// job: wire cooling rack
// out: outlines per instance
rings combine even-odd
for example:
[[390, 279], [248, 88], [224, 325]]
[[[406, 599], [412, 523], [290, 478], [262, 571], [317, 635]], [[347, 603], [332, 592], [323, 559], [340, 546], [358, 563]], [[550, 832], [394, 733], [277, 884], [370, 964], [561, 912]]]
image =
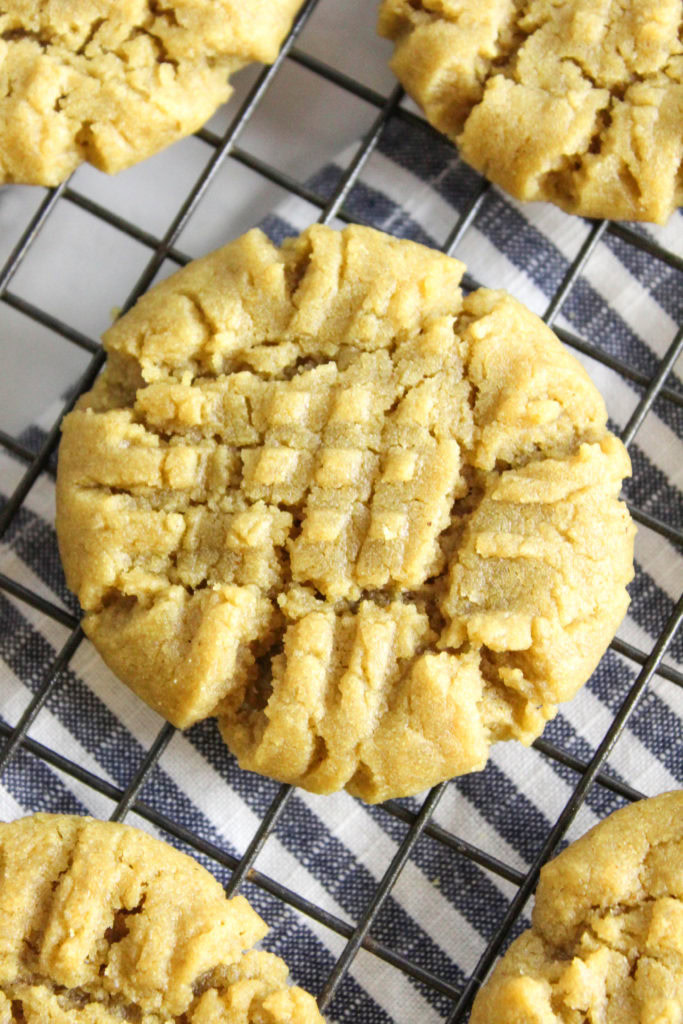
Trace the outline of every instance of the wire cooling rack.
[[[27, 583], [0, 572], [0, 590], [20, 606], [30, 607], [66, 629], [69, 635], [13, 724], [0, 719], [0, 773], [6, 773], [20, 754], [32, 757], [114, 803], [112, 821], [135, 814], [208, 861], [216, 870], [227, 869], [230, 895], [247, 882], [339, 937], [339, 954], [316, 992], [322, 1009], [343, 1018], [333, 1001], [361, 948], [440, 997], [441, 1016], [453, 1022], [466, 1020], [476, 990], [502, 948], [516, 931], [542, 865], [556, 850], [592, 787], [601, 787], [628, 802], [641, 798], [636, 779], [617, 778], [608, 771], [607, 758], [624, 726], [646, 694], [655, 676], [675, 688], [683, 687], [683, 674], [663, 658], [683, 615], [682, 600], [659, 626], [652, 646], [615, 639], [611, 648], [638, 671], [591, 757], [581, 759], [547, 739], [537, 740], [534, 754], [563, 765], [573, 790], [525, 871], [433, 820], [447, 783], [435, 787], [422, 802], [388, 801], [382, 811], [404, 826], [388, 867], [376, 882], [355, 920], [347, 920], [254, 866], [268, 838], [287, 814], [294, 793], [288, 785], [268, 790], [258, 826], [241, 856], [233, 855], [145, 801], [140, 795], [176, 731], [169, 724], [163, 725], [123, 788], [31, 736], [29, 732], [85, 639], [76, 616]], [[197, 137], [210, 154], [176, 209], [168, 228], [160, 237], [67, 182], [48, 192], [27, 220], [0, 273], [0, 312], [9, 308], [46, 329], [55, 345], [72, 345], [86, 353], [88, 362], [55, 420], [40, 437], [37, 451], [29, 439], [0, 429], [0, 446], [25, 468], [0, 511], [0, 540], [19, 520], [33, 486], [43, 474], [52, 474], [61, 418], [93, 382], [105, 359], [100, 344], [83, 329], [12, 290], [13, 278], [30, 258], [36, 242], [66, 203], [138, 243], [146, 253], [144, 265], [122, 307], [127, 310], [165, 268], [186, 264], [190, 257], [180, 248], [180, 237], [222, 168], [239, 166], [317, 211], [320, 223], [360, 220], [348, 203], [363, 170], [387, 127], [398, 121], [420, 133], [425, 146], [439, 138], [405, 102], [399, 86], [385, 95], [296, 46], [296, 40], [309, 18], [326, 0], [309, 0], [304, 5], [276, 63], [260, 72], [223, 133], [204, 128]], [[425, 837], [441, 846], [454, 863], [462, 857], [510, 884], [513, 894], [472, 970], [459, 983], [370, 933], [419, 840]], [[312, 82], [327, 83], [374, 111], [362, 140], [351, 150], [331, 190], [302, 182], [286, 169], [239, 145], [247, 126], [285, 65], [305, 70]], [[637, 227], [593, 221], [544, 312], [544, 318], [569, 346], [640, 388], [640, 396], [620, 436], [630, 446], [658, 401], [683, 407], [683, 394], [669, 375], [683, 347], [683, 330], [679, 330], [653, 372], [647, 372], [573, 331], [554, 324], [604, 235], [616, 236], [638, 256], [636, 263], [644, 277], [661, 265], [678, 272], [678, 287], [683, 287], [683, 261], [677, 253]], [[471, 197], [453, 221], [442, 249], [458, 255], [464, 235], [477, 224], [490, 186], [476, 178]], [[654, 543], [681, 546], [683, 533], [665, 514], [654, 514], [633, 502], [628, 504], [633, 518], [653, 535]], [[479, 286], [471, 276], [465, 279], [466, 288]]]

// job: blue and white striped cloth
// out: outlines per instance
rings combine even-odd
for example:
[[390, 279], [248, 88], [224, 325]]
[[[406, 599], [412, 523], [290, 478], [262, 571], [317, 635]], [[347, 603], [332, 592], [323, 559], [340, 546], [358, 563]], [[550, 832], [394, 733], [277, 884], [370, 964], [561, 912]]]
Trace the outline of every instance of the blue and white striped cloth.
[[[463, 983], [503, 916], [515, 887], [424, 835], [371, 930], [374, 937], [454, 985]], [[296, 792], [255, 866], [351, 924], [360, 917], [407, 828], [380, 807], [367, 807], [344, 794], [322, 797]], [[683, 274], [606, 232], [556, 320], [650, 378], [683, 318]], [[524, 872], [579, 779], [575, 773], [533, 750], [509, 743], [496, 748], [485, 771], [451, 782], [437, 810], [435, 822]], [[440, 245], [478, 186], [478, 177], [458, 160], [451, 146], [412, 124], [394, 119], [385, 131], [345, 206], [352, 216], [397, 235]], [[119, 787], [125, 787], [160, 728], [162, 721], [112, 676], [87, 641], [81, 644], [29, 735]], [[140, 796], [147, 804], [236, 856], [244, 851], [278, 785], [239, 770], [223, 744], [213, 721], [206, 721], [173, 738]], [[505, 288], [542, 314], [590, 226], [551, 207], [520, 205], [492, 189], [456, 252], [482, 284]], [[610, 773], [650, 795], [683, 785], [683, 689], [659, 675], [652, 680], [609, 760]], [[0, 590], [0, 712], [5, 723], [15, 723], [68, 635], [68, 630]], [[367, 952], [361, 950], [332, 1005], [330, 1019], [342, 1022], [438, 1021], [448, 1014], [449, 1002]], [[681, 498], [683, 407], [660, 398], [630, 448], [635, 473], [624, 489], [632, 504], [680, 528], [683, 523]], [[65, 588], [53, 526], [54, 478], [45, 472], [34, 486], [0, 547], [0, 571], [74, 612], [77, 604]], [[545, 736], [583, 761], [591, 757], [635, 678], [638, 666], [609, 650], [588, 685], [547, 728]], [[619, 636], [648, 653], [672, 610], [681, 578], [681, 558], [673, 545], [653, 531], [641, 527], [636, 544], [637, 569], [629, 615]], [[7, 820], [36, 810], [109, 816], [112, 802], [20, 748], [1, 781], [0, 816]], [[272, 927], [265, 945], [285, 957], [297, 982], [318, 991], [343, 945], [343, 939], [249, 883], [243, 890]], [[644, 389], [596, 361], [581, 357], [606, 399], [614, 429], [623, 428]], [[263, 227], [277, 241], [311, 223], [311, 206], [291, 197], [266, 219]], [[569, 834], [576, 837], [622, 802], [610, 790], [594, 785]], [[3, 501], [23, 473], [23, 465], [5, 452], [0, 455], [0, 486]], [[310, 184], [322, 194], [331, 194], [350, 153], [321, 170]], [[642, 228], [673, 249], [681, 247], [683, 217], [676, 213], [665, 229]], [[35, 447], [54, 418], [55, 403], [23, 434], [22, 441]], [[666, 658], [671, 665], [683, 661], [683, 636], [676, 638]], [[680, 380], [672, 375], [667, 386], [683, 396]], [[150, 830], [134, 813], [126, 820]], [[226, 877], [214, 862], [204, 861], [220, 877]]]

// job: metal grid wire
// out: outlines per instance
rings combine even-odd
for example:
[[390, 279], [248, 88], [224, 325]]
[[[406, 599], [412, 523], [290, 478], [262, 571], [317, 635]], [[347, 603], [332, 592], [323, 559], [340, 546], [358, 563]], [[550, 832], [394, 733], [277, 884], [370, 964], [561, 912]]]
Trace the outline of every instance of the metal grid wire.
[[[540, 868], [559, 845], [592, 786], [603, 786], [630, 802], [643, 796], [635, 787], [609, 776], [605, 770], [607, 757], [655, 673], [677, 687], [683, 687], [683, 674], [662, 660], [683, 615], [682, 597], [650, 650], [642, 650], [620, 639], [612, 641], [612, 649], [641, 668], [590, 761], [583, 761], [542, 738], [534, 744], [536, 750], [575, 772], [574, 791], [552, 826], [526, 874], [430, 820], [447, 783], [433, 787], [417, 813], [392, 800], [382, 805], [385, 811], [409, 827], [357, 924], [350, 924], [256, 869], [253, 864], [292, 796], [292, 786], [282, 785], [272, 800], [242, 858], [234, 857], [143, 802], [138, 795], [176, 730], [164, 724], [124, 790], [28, 736], [31, 727], [84, 638], [77, 618], [26, 586], [0, 572], [0, 590], [43, 613], [71, 632], [15, 726], [1, 723], [0, 777], [20, 748], [116, 803], [110, 820], [122, 821], [130, 811], [232, 872], [226, 891], [233, 895], [246, 879], [346, 940], [343, 949], [317, 997], [323, 1012], [328, 1006], [361, 947], [452, 1001], [449, 1022], [465, 1021], [478, 986], [506, 942], [537, 883]], [[40, 474], [52, 471], [51, 459], [58, 442], [61, 419], [72, 407], [78, 396], [92, 385], [105, 360], [99, 342], [10, 290], [11, 281], [60, 201], [68, 201], [148, 248], [148, 261], [122, 308], [127, 311], [149, 287], [166, 259], [183, 266], [191, 258], [177, 247], [177, 241], [227, 156], [320, 210], [319, 223], [356, 220], [345, 210], [345, 202], [390, 119], [400, 118], [430, 132], [424, 121], [400, 104], [404, 93], [397, 86], [388, 98], [295, 47], [295, 39], [320, 0], [309, 0], [304, 5], [274, 65], [263, 70], [222, 136], [205, 129], [197, 134], [214, 152], [184, 199], [164, 236], [159, 238], [75, 190], [67, 182], [47, 193], [0, 272], [0, 301], [90, 354], [90, 361], [37, 452], [9, 434], [0, 430], [0, 445], [26, 464], [25, 472], [0, 512], [0, 539], [8, 532]], [[457, 987], [371, 936], [370, 929], [422, 834], [442, 845], [454, 857], [465, 857], [518, 887], [508, 909], [466, 983]], [[330, 196], [325, 196], [239, 146], [238, 139], [285, 61], [291, 61], [375, 108], [377, 113]], [[629, 446], [658, 399], [683, 406], [683, 394], [667, 385], [667, 378], [683, 348], [683, 328], [678, 331], [652, 378], [571, 331], [553, 327], [565, 343], [642, 387], [643, 393], [620, 437]], [[683, 258], [627, 225], [603, 221], [594, 223], [545, 310], [544, 320], [552, 326], [601, 238], [607, 231], [646, 255], [683, 273]], [[442, 248], [453, 256], [465, 232], [475, 223], [489, 185], [483, 180], [468, 206], [457, 218]], [[683, 543], [683, 533], [673, 525], [629, 503], [632, 518], [677, 546]], [[480, 285], [467, 274], [464, 283], [467, 290]]]

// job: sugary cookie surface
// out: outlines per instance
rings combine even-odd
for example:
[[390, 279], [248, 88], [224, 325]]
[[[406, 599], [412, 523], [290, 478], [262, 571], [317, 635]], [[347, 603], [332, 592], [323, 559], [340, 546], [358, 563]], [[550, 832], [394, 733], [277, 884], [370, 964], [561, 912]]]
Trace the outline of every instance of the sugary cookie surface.
[[65, 420], [58, 473], [58, 535], [67, 578], [85, 610], [84, 628], [111, 668], [151, 705], [180, 727], [216, 714], [225, 739], [244, 767], [321, 792], [346, 788], [370, 801], [418, 791], [437, 781], [484, 766], [491, 742], [514, 737], [529, 743], [590, 675], [626, 610], [634, 528], [617, 495], [630, 464], [622, 444], [606, 430], [604, 403], [582, 368], [541, 321], [503, 292], [481, 290], [462, 300], [460, 263], [421, 246], [357, 226], [341, 232], [316, 226], [277, 249], [257, 230], [190, 266], [151, 291], [104, 336], [110, 360], [94, 389]]
[[683, 0], [426, 0], [383, 0], [378, 29], [396, 43], [392, 66], [404, 86], [424, 110], [431, 123], [457, 143], [464, 160], [519, 199], [550, 201], [573, 213], [589, 216], [664, 222], [675, 207], [683, 203]]
[[250, 60], [272, 62], [302, 0], [114, 0], [5, 0], [0, 6], [0, 182], [57, 185], [85, 160], [110, 173], [127, 167], [200, 128], [231, 93], [227, 77]]
[[636, 803], [611, 815], [543, 868], [537, 892], [532, 927], [514, 942], [476, 998], [470, 1024], [583, 1024], [587, 1021], [608, 1024], [678, 1024], [683, 1018], [683, 790]]
[[193, 859], [133, 828], [84, 818], [55, 815], [37, 815], [0, 826], [0, 1024], [72, 1024], [76, 1020], [85, 1024], [131, 1021], [142, 1024], [324, 1024], [313, 997], [299, 988], [287, 986], [287, 967], [277, 956], [250, 948], [268, 932], [264, 923], [241, 895], [228, 901], [219, 883]]

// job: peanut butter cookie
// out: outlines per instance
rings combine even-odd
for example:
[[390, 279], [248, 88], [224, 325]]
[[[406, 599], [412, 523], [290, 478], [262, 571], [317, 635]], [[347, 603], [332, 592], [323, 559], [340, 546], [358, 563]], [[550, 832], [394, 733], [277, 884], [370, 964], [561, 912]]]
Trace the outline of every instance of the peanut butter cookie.
[[116, 0], [7, 0], [0, 6], [0, 182], [57, 185], [85, 160], [110, 174], [131, 165], [200, 128], [230, 95], [229, 76], [249, 61], [273, 62], [301, 0]]
[[634, 527], [617, 493], [630, 465], [623, 445], [606, 430], [605, 404], [582, 368], [541, 321], [504, 292], [480, 290], [463, 299], [459, 286], [463, 265], [435, 251], [358, 226], [339, 232], [317, 225], [278, 249], [257, 230], [187, 267], [153, 289], [104, 336], [110, 360], [100, 379], [64, 422], [58, 477], [58, 535], [67, 578], [85, 610], [84, 629], [115, 673], [178, 727], [218, 714], [224, 738], [244, 767], [324, 793], [344, 787], [370, 801], [419, 791], [440, 780], [483, 767], [492, 741], [515, 737], [529, 744], [590, 675], [627, 610]]
[[287, 986], [287, 966], [275, 955], [251, 949], [267, 932], [267, 927], [242, 896], [227, 900], [220, 884], [194, 860], [135, 828], [78, 817], [41, 814], [0, 826], [0, 1024], [22, 1021], [26, 1024], [106, 1024], [120, 1020], [149, 1024], [180, 1021], [192, 1024], [323, 1024], [314, 999], [300, 988]]
[[396, 42], [392, 67], [410, 95], [422, 106], [429, 121], [456, 142], [465, 161], [518, 199], [551, 201], [570, 212], [588, 216], [663, 222], [683, 199], [683, 2], [677, 0], [454, 0], [383, 0], [378, 31]]
[[514, 942], [476, 998], [470, 1024], [582, 1024], [586, 1021], [614, 1024], [678, 1024], [683, 1018], [683, 791], [676, 791], [632, 805], [613, 813], [543, 868], [536, 896], [532, 927]]

